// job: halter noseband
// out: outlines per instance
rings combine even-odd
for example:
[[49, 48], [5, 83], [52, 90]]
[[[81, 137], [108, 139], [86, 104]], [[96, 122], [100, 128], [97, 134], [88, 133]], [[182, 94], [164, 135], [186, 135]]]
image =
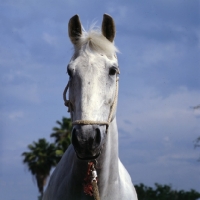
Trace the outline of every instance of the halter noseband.
[[[111, 106], [110, 112], [108, 118], [108, 120], [106, 121], [102, 121], [86, 120], [79, 120], [73, 121], [72, 120], [72, 125], [106, 125], [106, 133], [108, 128], [111, 122], [113, 113], [116, 106], [117, 99], [118, 93], [118, 82], [119, 78], [117, 76], [116, 84], [116, 88], [115, 93], [114, 100]], [[63, 92], [63, 96], [64, 104], [67, 108], [68, 106], [68, 113], [69, 111], [71, 115], [71, 119], [74, 120], [72, 119], [72, 115], [71, 113], [73, 109], [72, 104], [69, 99], [68, 101], [66, 97], [67, 91], [69, 87], [70, 79], [66, 86]]]

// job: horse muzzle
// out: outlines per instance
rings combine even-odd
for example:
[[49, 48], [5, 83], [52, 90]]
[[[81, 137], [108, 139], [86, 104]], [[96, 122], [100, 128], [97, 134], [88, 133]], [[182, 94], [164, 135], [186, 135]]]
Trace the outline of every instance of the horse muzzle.
[[95, 159], [100, 155], [103, 144], [104, 144], [106, 132], [106, 126], [104, 125], [76, 125], [73, 127], [71, 139], [74, 149], [78, 158], [84, 160], [91, 160]]

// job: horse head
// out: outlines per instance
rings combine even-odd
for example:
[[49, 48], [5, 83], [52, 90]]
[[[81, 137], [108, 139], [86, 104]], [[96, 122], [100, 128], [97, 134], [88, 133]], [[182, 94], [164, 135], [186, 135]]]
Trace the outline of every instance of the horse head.
[[117, 58], [116, 55], [117, 49], [115, 46], [113, 41], [115, 36], [115, 26], [114, 21], [111, 16], [104, 14], [101, 31], [93, 30], [86, 32], [82, 29], [81, 23], [78, 15], [76, 15], [70, 19], [68, 27], [69, 38], [74, 46], [74, 53], [68, 65], [67, 70], [69, 77], [69, 81], [68, 85], [69, 89], [69, 99], [67, 102], [71, 116], [73, 127], [71, 135], [71, 141], [78, 158], [86, 160], [96, 159], [100, 154], [104, 144], [106, 141], [106, 137], [109, 127], [109, 125], [115, 116], [117, 100], [118, 84], [117, 85], [119, 71]]

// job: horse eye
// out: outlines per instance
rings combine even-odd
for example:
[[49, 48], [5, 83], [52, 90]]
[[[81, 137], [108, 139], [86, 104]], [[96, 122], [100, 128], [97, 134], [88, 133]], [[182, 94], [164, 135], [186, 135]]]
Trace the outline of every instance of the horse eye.
[[115, 75], [117, 73], [117, 69], [115, 67], [111, 67], [113, 68], [110, 68], [109, 73], [109, 75]]

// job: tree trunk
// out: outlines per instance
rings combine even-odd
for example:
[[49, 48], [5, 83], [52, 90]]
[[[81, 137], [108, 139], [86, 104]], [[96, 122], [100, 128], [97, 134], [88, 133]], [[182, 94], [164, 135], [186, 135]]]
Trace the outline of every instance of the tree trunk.
[[42, 174], [37, 174], [36, 177], [38, 189], [41, 195], [42, 198], [43, 195], [43, 190], [46, 183], [47, 176], [46, 176]]

